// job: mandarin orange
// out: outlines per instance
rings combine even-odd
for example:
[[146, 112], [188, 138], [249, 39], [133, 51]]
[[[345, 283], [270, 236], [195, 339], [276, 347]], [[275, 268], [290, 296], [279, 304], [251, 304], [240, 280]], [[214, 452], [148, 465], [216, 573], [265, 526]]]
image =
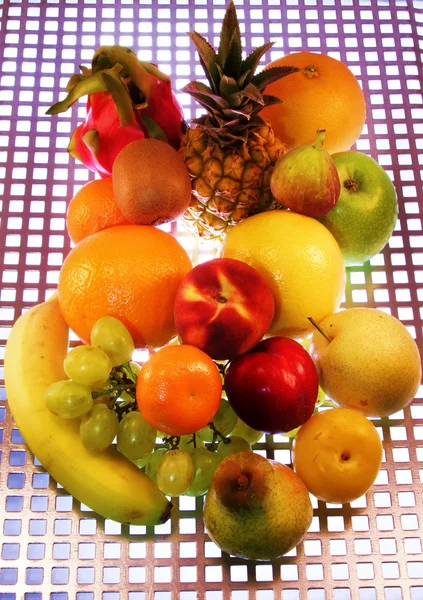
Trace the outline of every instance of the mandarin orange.
[[136, 348], [162, 346], [169, 342], [175, 334], [173, 307], [177, 288], [182, 278], [193, 267], [188, 254], [172, 235], [152, 226], [125, 225], [106, 229], [89, 236], [77, 244], [65, 259], [59, 276], [58, 295], [61, 311], [69, 327], [84, 343], [89, 343], [91, 328], [99, 318], [107, 315], [116, 317], [127, 327], [133, 338]]
[[113, 190], [112, 177], [103, 179], [90, 181], [80, 188], [71, 200], [67, 210], [67, 218], [66, 222], [69, 235], [71, 239], [75, 244], [89, 235], [98, 231], [117, 225], [129, 224], [129, 222], [123, 215], [115, 200]]
[[222, 380], [218, 368], [210, 357], [200, 349], [189, 345], [182, 345], [176, 346], [170, 345], [154, 353], [143, 366], [137, 378], [136, 397], [139, 408], [146, 421], [158, 430], [171, 436], [178, 436], [191, 434], [206, 426], [212, 420], [220, 405], [222, 386]]
[[259, 114], [262, 118], [269, 120], [276, 136], [290, 148], [314, 143], [318, 129], [326, 130], [324, 145], [329, 154], [349, 149], [361, 134], [365, 120], [366, 109], [364, 96], [358, 81], [350, 69], [342, 62], [328, 55], [308, 52], [299, 52], [286, 55], [267, 65], [266, 69], [281, 66], [298, 66], [299, 71], [270, 84], [264, 92], [279, 98], [284, 102], [267, 107]]

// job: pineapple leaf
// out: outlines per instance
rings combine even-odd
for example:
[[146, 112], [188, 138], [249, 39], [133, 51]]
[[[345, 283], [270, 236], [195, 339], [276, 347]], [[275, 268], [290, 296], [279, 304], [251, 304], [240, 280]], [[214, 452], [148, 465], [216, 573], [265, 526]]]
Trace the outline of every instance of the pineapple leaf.
[[241, 71], [242, 73], [247, 72], [251, 73], [251, 77], [253, 77], [255, 72], [259, 65], [259, 63], [262, 57], [274, 44], [274, 42], [268, 42], [263, 45], [257, 48], [242, 62]]
[[232, 39], [236, 36], [239, 40], [239, 45], [241, 45], [241, 36], [235, 6], [232, 0], [228, 5], [222, 24], [218, 54], [218, 61], [220, 65], [224, 66], [230, 54]]
[[256, 103], [261, 104], [259, 105], [264, 105], [264, 103], [262, 95], [255, 85], [251, 84], [253, 83], [249, 83], [242, 91], [243, 96], [246, 97]]
[[200, 82], [194, 81], [184, 86], [181, 91], [189, 94], [193, 97], [203, 106], [213, 112], [219, 111], [229, 106], [229, 103], [225, 99], [218, 95], [213, 94], [210, 88]]
[[276, 66], [262, 71], [251, 79], [251, 83], [253, 83], [259, 90], [263, 90], [267, 85], [299, 70], [297, 67], [285, 66]]
[[239, 90], [237, 83], [237, 81], [233, 78], [224, 75], [221, 80], [220, 82], [219, 91], [222, 97], [225, 97], [231, 94], [237, 93]]
[[273, 96], [264, 94], [262, 97], [264, 102], [264, 106], [268, 106], [278, 104], [283, 103], [283, 99], [281, 99], [278, 97]]
[[[249, 70], [248, 70], [244, 72], [243, 71], [240, 77], [238, 78], [237, 82], [239, 89], [242, 89], [245, 85], [246, 82], [250, 75], [252, 76], [254, 74]], [[241, 66], [241, 70], [244, 71], [244, 70]]]
[[195, 31], [188, 34], [191, 40], [194, 44], [198, 52], [203, 69], [212, 89], [216, 93], [218, 93], [220, 77], [217, 67], [217, 56], [215, 51], [212, 46], [208, 43], [206, 39], [196, 32]]
[[227, 56], [225, 61], [223, 64], [223, 70], [226, 75], [233, 78], [237, 79], [241, 76], [242, 54], [242, 47], [241, 38], [239, 32], [235, 31], [231, 39]]

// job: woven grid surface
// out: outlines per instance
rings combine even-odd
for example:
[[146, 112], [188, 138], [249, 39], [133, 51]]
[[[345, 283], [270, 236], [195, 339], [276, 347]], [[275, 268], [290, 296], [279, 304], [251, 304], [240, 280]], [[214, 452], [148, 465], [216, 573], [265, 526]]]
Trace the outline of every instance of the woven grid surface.
[[[314, 500], [314, 520], [303, 544], [284, 558], [270, 563], [255, 563], [224, 556], [205, 534], [201, 516], [202, 499], [180, 498], [170, 522], [155, 528], [124, 526], [99, 518], [57, 487], [26, 447], [7, 409], [2, 365], [0, 369], [0, 600], [78, 600], [205, 599], [360, 600], [423, 600], [422, 508], [423, 454], [423, 401], [420, 393], [410, 409], [375, 423], [384, 441], [384, 461], [378, 479], [367, 495], [350, 505], [330, 505]], [[65, 206], [76, 190], [92, 176], [66, 153], [69, 135], [83, 115], [82, 104], [58, 118], [46, 117], [45, 112], [80, 64], [88, 64], [96, 46], [117, 43], [132, 47], [172, 76], [176, 90], [201, 73], [186, 32], [195, 29], [215, 42], [225, 7], [224, 1], [113, 0], [4, 0], [0, 4], [0, 50], [1, 56], [0, 127], [1, 219], [0, 242], [0, 365], [10, 327], [23, 310], [47, 298], [55, 288], [61, 263], [71, 247], [65, 229]], [[367, 123], [356, 148], [378, 160], [394, 181], [399, 196], [400, 218], [391, 241], [382, 254], [361, 267], [348, 269], [348, 283], [344, 306], [370, 306], [384, 309], [403, 321], [423, 351], [422, 322], [423, 279], [422, 188], [423, 140], [422, 74], [423, 2], [415, 0], [248, 0], [236, 2], [247, 51], [270, 38], [276, 42], [266, 61], [288, 52], [306, 50], [327, 53], [346, 62], [362, 84], [368, 107]], [[289, 465], [290, 441], [282, 436], [266, 437], [255, 450]], [[212, 250], [173, 224], [172, 229], [196, 262], [209, 258]], [[189, 120], [197, 109], [188, 96], [178, 93]]]

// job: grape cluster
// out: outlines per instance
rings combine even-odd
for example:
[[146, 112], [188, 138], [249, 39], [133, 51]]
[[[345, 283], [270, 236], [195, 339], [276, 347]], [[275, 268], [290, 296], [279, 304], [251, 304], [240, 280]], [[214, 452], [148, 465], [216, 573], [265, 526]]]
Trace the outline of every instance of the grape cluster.
[[69, 351], [64, 360], [64, 371], [68, 379], [54, 383], [46, 390], [45, 401], [47, 408], [54, 414], [64, 419], [79, 419], [79, 430], [82, 443], [91, 452], [105, 452], [115, 441], [117, 450], [145, 472], [165, 494], [174, 497], [182, 495], [197, 496], [205, 494], [210, 487], [215, 470], [222, 459], [231, 454], [242, 451], [251, 451], [251, 446], [261, 438], [263, 434], [250, 428], [238, 418], [226, 398], [222, 398], [219, 408], [211, 423], [192, 435], [169, 437], [152, 427], [139, 412], [135, 395], [137, 376], [141, 366], [131, 360], [134, 349], [134, 343], [129, 332], [121, 322], [113, 317], [103, 317], [96, 322], [91, 332], [90, 343], [77, 346]]

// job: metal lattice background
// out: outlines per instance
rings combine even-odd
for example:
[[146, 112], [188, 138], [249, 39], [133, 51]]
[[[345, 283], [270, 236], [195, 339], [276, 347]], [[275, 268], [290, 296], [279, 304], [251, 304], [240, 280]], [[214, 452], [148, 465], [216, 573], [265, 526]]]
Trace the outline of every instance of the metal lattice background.
[[[375, 423], [384, 441], [384, 461], [378, 479], [366, 496], [349, 505], [330, 505], [314, 500], [314, 520], [303, 544], [284, 558], [268, 563], [249, 562], [223, 555], [205, 535], [201, 515], [202, 499], [181, 497], [170, 522], [157, 528], [129, 527], [102, 519], [71, 498], [49, 478], [26, 447], [7, 409], [2, 366], [0, 370], [0, 600], [125, 600], [193, 598], [245, 600], [423, 600], [422, 508], [423, 452], [423, 405], [422, 392], [409, 409]], [[79, 64], [88, 64], [97, 45], [117, 43], [135, 48], [145, 60], [152, 60], [173, 77], [175, 91], [201, 72], [186, 32], [195, 29], [211, 39], [219, 33], [225, 1], [151, 0], [4, 0], [0, 4], [0, 49], [2, 62], [0, 108], [1, 229], [0, 234], [0, 361], [11, 325], [23, 310], [45, 299], [55, 288], [61, 263], [70, 247], [65, 227], [66, 203], [91, 174], [67, 155], [66, 148], [70, 133], [83, 116], [83, 105], [53, 119], [44, 115]], [[382, 254], [361, 267], [348, 269], [348, 284], [344, 306], [370, 306], [384, 309], [402, 320], [423, 350], [423, 240], [421, 214], [423, 147], [422, 67], [423, 5], [422, 0], [241, 0], [236, 3], [247, 51], [270, 38], [276, 42], [266, 61], [291, 51], [304, 50], [327, 53], [346, 62], [362, 84], [368, 106], [367, 123], [356, 148], [376, 158], [393, 179], [399, 197], [400, 217], [391, 241]], [[266, 437], [255, 450], [289, 465], [290, 443], [283, 436]], [[173, 224], [172, 229], [196, 261], [208, 259], [210, 250]], [[188, 96], [178, 93], [189, 119], [197, 110]]]

